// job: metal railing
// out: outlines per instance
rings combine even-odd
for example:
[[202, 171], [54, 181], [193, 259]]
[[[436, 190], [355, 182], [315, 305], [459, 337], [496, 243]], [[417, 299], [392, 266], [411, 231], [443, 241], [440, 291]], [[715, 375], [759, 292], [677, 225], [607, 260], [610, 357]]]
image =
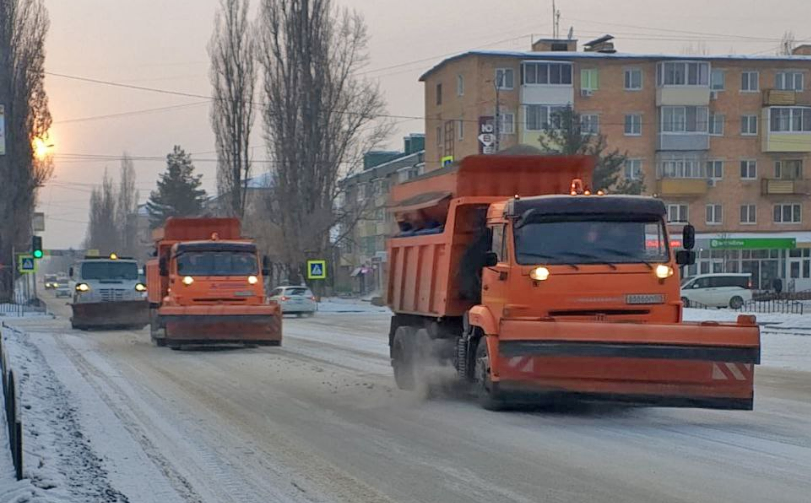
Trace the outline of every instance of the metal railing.
[[22, 480], [23, 476], [23, 441], [22, 424], [17, 385], [14, 373], [10, 367], [3, 344], [2, 336], [0, 336], [0, 373], [2, 376], [2, 388], [4, 400], [4, 407], [11, 454], [17, 480]]
[[[745, 302], [738, 308], [724, 307], [727, 309], [738, 312], [765, 314], [797, 314], [802, 315], [804, 312], [804, 303], [796, 300], [772, 298], [773, 299], [758, 299]], [[697, 302], [691, 301], [687, 307], [697, 309], [719, 309], [715, 306], [710, 306]]]

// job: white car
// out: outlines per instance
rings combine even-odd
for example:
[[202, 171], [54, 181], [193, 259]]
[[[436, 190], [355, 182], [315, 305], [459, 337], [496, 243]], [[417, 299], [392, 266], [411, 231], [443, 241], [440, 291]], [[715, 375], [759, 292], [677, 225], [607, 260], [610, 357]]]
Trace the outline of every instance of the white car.
[[735, 309], [740, 308], [743, 304], [752, 300], [752, 284], [751, 275], [747, 273], [717, 273], [713, 274], [704, 274], [684, 280], [681, 287], [681, 299], [685, 307], [700, 305], [712, 307], [729, 307]]
[[272, 291], [269, 297], [272, 300], [277, 302], [281, 307], [283, 314], [295, 314], [300, 317], [301, 315], [313, 316], [318, 307], [313, 294], [306, 286], [286, 286], [279, 287]]
[[67, 281], [63, 282], [60, 282], [56, 288], [55, 294], [56, 298], [66, 298], [64, 297], [70, 298], [73, 294]]

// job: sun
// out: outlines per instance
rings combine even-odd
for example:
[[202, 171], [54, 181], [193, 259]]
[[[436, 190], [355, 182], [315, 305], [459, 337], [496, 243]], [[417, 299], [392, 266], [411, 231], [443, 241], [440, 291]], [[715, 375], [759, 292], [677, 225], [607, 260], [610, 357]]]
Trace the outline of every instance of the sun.
[[42, 160], [46, 158], [49, 154], [50, 150], [53, 146], [52, 144], [48, 144], [44, 139], [37, 137], [32, 142], [34, 153], [37, 159]]

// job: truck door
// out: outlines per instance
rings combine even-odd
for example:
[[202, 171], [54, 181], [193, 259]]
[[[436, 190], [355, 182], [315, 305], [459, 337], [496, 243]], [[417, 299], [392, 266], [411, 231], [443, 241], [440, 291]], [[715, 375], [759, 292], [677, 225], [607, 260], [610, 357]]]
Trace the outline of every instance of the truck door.
[[492, 311], [495, 316], [500, 317], [507, 298], [509, 266], [507, 251], [507, 231], [506, 224], [499, 223], [489, 226], [491, 238], [490, 251], [498, 256], [498, 264], [493, 267], [485, 267], [482, 271], [482, 304], [488, 306]]

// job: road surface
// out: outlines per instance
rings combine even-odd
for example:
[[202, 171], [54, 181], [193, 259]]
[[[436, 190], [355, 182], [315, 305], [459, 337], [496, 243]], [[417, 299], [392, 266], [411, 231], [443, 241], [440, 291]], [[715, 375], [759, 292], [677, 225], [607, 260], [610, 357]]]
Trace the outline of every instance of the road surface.
[[33, 341], [45, 348], [46, 357], [73, 390], [88, 388], [121, 427], [88, 416], [86, 424], [107, 430], [111, 444], [94, 441], [113, 472], [116, 466], [144, 466], [129, 478], [152, 477], [151, 490], [139, 490], [139, 481], [113, 483], [132, 501], [271, 502], [598, 502], [803, 502], [811, 495], [811, 373], [764, 367], [758, 367], [755, 412], [666, 409], [617, 409], [591, 406], [576, 410], [542, 410], [498, 413], [485, 411], [467, 397], [451, 396], [427, 401], [414, 394], [394, 389], [386, 344], [388, 317], [382, 314], [322, 314], [310, 319], [285, 318], [283, 348], [175, 351], [150, 345], [148, 331], [79, 332], [70, 330], [63, 301], [49, 301], [58, 319], [20, 322]]

